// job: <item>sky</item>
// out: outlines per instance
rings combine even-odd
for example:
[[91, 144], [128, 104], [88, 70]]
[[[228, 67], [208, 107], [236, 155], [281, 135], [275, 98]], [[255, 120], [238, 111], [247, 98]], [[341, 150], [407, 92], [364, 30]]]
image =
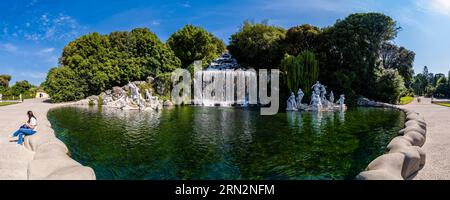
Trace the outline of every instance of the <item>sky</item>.
[[228, 43], [230, 35], [238, 31], [243, 21], [248, 20], [256, 22], [267, 20], [270, 24], [286, 28], [307, 23], [320, 27], [332, 26], [338, 19], [342, 19], [352, 13], [361, 12], [381, 12], [390, 16], [396, 21], [402, 29], [393, 43], [414, 51], [416, 55], [414, 67], [416, 73], [420, 73], [426, 64], [430, 72], [447, 74], [450, 69], [450, 0], [294, 0], [228, 0], [217, 1], [195, 0], [146, 0], [79, 0], [75, 1], [63, 0], [1, 0], [0, 5], [0, 74], [9, 74], [13, 76], [12, 84], [20, 80], [27, 80], [36, 85], [44, 81], [47, 73], [50, 68], [58, 66], [58, 60], [65, 45], [80, 36], [92, 32], [107, 34], [113, 31], [124, 31], [139, 27], [146, 27], [157, 34], [163, 42], [174, 32], [187, 24], [202, 26]]

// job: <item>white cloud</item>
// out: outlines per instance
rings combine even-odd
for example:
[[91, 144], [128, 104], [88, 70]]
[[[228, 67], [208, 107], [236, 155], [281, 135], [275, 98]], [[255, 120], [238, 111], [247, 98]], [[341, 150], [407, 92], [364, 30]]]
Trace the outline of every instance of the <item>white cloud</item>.
[[8, 52], [13, 53], [18, 51], [18, 47], [17, 47], [14, 45], [10, 43], [3, 43], [5, 44], [0, 44], [0, 51], [4, 51]]
[[153, 20], [151, 24], [155, 26], [159, 26], [160, 24], [160, 20]]
[[191, 6], [190, 2], [189, 1], [185, 1], [187, 2], [179, 3], [180, 6], [186, 8], [190, 8]]
[[417, 0], [416, 3], [417, 7], [421, 10], [423, 11], [432, 13], [437, 14], [446, 15], [450, 16], [450, 0]]
[[45, 48], [41, 50], [38, 52], [41, 54], [46, 54], [54, 52], [55, 49], [53, 48]]
[[20, 75], [24, 77], [28, 77], [36, 79], [42, 79], [46, 78], [47, 74], [48, 73], [38, 72], [21, 72]]

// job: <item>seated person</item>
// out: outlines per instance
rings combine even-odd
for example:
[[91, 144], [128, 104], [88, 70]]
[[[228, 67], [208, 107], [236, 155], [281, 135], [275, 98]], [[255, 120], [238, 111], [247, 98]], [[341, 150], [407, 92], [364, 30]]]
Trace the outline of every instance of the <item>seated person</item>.
[[28, 120], [25, 124], [20, 127], [20, 129], [13, 133], [10, 137], [18, 137], [17, 144], [17, 146], [21, 146], [22, 145], [24, 141], [24, 137], [32, 135], [36, 133], [37, 121], [37, 120], [32, 111], [29, 111], [27, 112]]

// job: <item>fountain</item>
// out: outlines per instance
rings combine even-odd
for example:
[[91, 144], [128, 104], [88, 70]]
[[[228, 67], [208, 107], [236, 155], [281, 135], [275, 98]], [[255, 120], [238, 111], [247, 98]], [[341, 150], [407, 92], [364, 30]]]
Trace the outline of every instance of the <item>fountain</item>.
[[109, 107], [116, 108], [124, 110], [154, 110], [158, 111], [162, 109], [162, 103], [157, 96], [152, 96], [151, 92], [147, 89], [145, 92], [145, 98], [142, 97], [139, 87], [134, 83], [130, 82], [127, 86], [130, 96], [126, 91], [119, 87], [114, 88], [112, 92], [107, 92], [111, 94], [105, 94], [103, 98], [103, 102], [104, 106]]
[[323, 85], [318, 81], [311, 87], [313, 91], [311, 97], [310, 105], [302, 104], [302, 100], [304, 96], [303, 92], [300, 88], [297, 94], [297, 99], [292, 91], [290, 96], [287, 101], [287, 106], [286, 111], [315, 111], [319, 112], [324, 111], [345, 111], [347, 108], [345, 104], [345, 96], [341, 95], [339, 100], [334, 104], [334, 95], [332, 91], [329, 95], [329, 99], [326, 98], [327, 94], [326, 86]]

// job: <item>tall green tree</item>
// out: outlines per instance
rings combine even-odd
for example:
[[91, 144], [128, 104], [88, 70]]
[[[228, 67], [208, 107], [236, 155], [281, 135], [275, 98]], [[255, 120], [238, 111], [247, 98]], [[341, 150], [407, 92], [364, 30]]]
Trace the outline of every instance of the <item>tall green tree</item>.
[[194, 26], [189, 24], [185, 26], [181, 29], [171, 35], [167, 42], [168, 46], [173, 50], [175, 54], [181, 61], [183, 67], [186, 68], [194, 63], [194, 61], [201, 60], [205, 66], [206, 66], [219, 56], [225, 51], [225, 44], [218, 38], [204, 29], [200, 27]]
[[403, 47], [397, 47], [396, 45], [389, 43], [384, 43], [380, 51], [381, 65], [386, 69], [396, 69], [399, 73], [404, 79], [405, 85], [409, 87], [414, 74], [413, 65], [415, 58], [415, 52], [410, 51]]
[[378, 99], [376, 91], [376, 82], [377, 78], [376, 73], [380, 56], [379, 53], [382, 45], [396, 37], [399, 28], [393, 19], [381, 13], [357, 13], [349, 16], [343, 20], [338, 20], [336, 24], [323, 30], [323, 39], [320, 46], [321, 80], [333, 90], [344, 93], [355, 99], [358, 95], [362, 95], [374, 99]]
[[402, 92], [406, 90], [403, 78], [398, 72], [396, 69], [382, 69], [382, 72], [380, 77], [378, 77], [376, 86], [378, 99], [384, 102], [395, 104], [399, 101]]
[[284, 59], [281, 62], [281, 70], [284, 72], [286, 84], [290, 91], [296, 93], [300, 87], [307, 97], [311, 94], [311, 86], [318, 80], [319, 72], [319, 67], [318, 62], [315, 57], [314, 53], [309, 51], [305, 51], [297, 56], [291, 56], [286, 54]]
[[304, 24], [306, 25], [296, 26], [291, 28], [287, 30], [285, 38], [282, 42], [282, 47], [285, 53], [292, 55], [298, 55], [304, 51], [309, 51], [316, 52], [320, 42], [321, 30], [317, 27], [308, 24]]
[[230, 42], [228, 49], [233, 56], [241, 65], [257, 69], [262, 68], [279, 68], [279, 65], [283, 56], [282, 46], [281, 43], [285, 36], [285, 30], [279, 27], [271, 26], [266, 23], [252, 23], [245, 21], [240, 30], [231, 36]]

